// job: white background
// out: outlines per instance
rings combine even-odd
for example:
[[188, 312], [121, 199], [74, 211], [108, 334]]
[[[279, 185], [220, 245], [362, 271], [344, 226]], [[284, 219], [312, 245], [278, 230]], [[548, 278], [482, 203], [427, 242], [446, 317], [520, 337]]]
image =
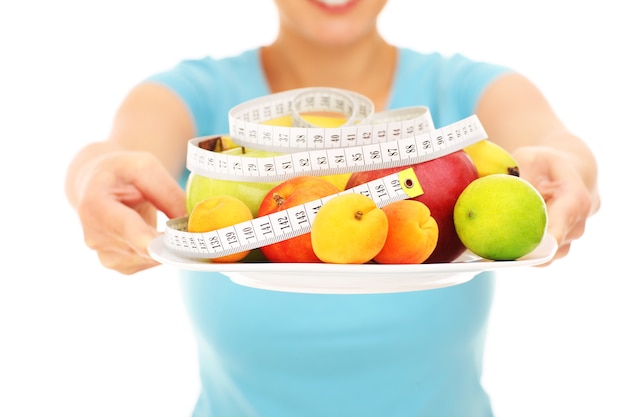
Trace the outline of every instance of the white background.
[[[0, 415], [9, 417], [57, 415], [68, 417], [189, 416], [197, 391], [194, 347], [173, 271], [165, 266], [127, 277], [101, 268], [94, 254], [83, 246], [81, 231], [63, 193], [63, 175], [70, 158], [82, 144], [106, 137], [113, 113], [126, 91], [143, 77], [176, 64], [180, 59], [208, 54], [221, 56], [271, 41], [276, 21], [271, 0], [177, 0], [110, 0], [105, 2], [49, 1], [3, 2], [0, 6], [0, 158], [3, 223], [0, 246]], [[535, 80], [571, 129], [587, 140], [599, 157], [603, 208], [590, 220], [585, 238], [574, 245], [569, 257], [547, 268], [530, 268], [499, 276], [486, 353], [484, 378], [498, 416], [625, 416], [626, 364], [624, 281], [622, 241], [626, 233], [623, 220], [624, 130], [625, 66], [621, 42], [626, 36], [616, 1], [574, 2], [562, 0], [513, 2], [477, 0], [471, 2], [391, 0], [381, 19], [381, 29], [391, 42], [425, 51], [461, 52], [471, 57], [511, 65]]]

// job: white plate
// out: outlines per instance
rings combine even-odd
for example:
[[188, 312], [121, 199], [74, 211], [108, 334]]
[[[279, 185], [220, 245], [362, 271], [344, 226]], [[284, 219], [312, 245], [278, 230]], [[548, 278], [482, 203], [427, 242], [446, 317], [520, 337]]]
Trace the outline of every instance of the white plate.
[[433, 264], [407, 264], [395, 265], [367, 264], [285, 263], [240, 262], [236, 263], [213, 263], [207, 260], [198, 260], [181, 257], [167, 248], [164, 242], [164, 235], [160, 235], [150, 243], [148, 249], [151, 256], [160, 263], [187, 270], [214, 272], [221, 272], [237, 284], [262, 289], [292, 292], [336, 294], [382, 293], [424, 290], [460, 284], [468, 281], [480, 272], [506, 268], [531, 266], [546, 263], [554, 256], [557, 246], [555, 239], [548, 234], [533, 252], [515, 261], [490, 261], [476, 256], [467, 251], [453, 262]]

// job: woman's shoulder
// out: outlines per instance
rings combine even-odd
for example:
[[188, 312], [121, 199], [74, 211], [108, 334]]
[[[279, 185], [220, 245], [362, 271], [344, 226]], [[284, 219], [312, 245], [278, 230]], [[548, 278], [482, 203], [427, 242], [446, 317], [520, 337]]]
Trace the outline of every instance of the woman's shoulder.
[[399, 49], [400, 64], [412, 68], [434, 68], [439, 70], [444, 69], [478, 66], [488, 66], [501, 67], [500, 65], [471, 58], [467, 55], [458, 52], [449, 54], [435, 51], [431, 52], [422, 52], [406, 47], [399, 47]]
[[460, 88], [469, 84], [474, 84], [478, 86], [483, 86], [498, 75], [512, 70], [506, 66], [483, 60], [474, 59], [461, 53], [455, 53], [447, 55], [439, 52], [431, 52], [425, 53], [407, 48], [399, 48], [399, 55], [397, 76], [401, 80], [408, 80], [414, 82], [421, 81], [421, 89], [429, 85], [433, 87], [445, 85], [449, 87]]
[[421, 52], [407, 48], [400, 48], [392, 106], [397, 107], [419, 104], [428, 106], [431, 110], [436, 125], [444, 125], [460, 119], [473, 113], [478, 99], [489, 84], [497, 77], [510, 69], [500, 65], [473, 59], [465, 55], [458, 53], [448, 55], [438, 52]]
[[239, 103], [257, 96], [267, 94], [267, 86], [264, 79], [259, 57], [260, 49], [250, 49], [235, 55], [217, 58], [210, 56], [183, 60], [173, 67], [154, 74], [145, 81], [161, 84], [173, 90], [187, 106], [192, 114], [199, 134], [209, 134], [215, 130], [219, 132], [226, 131], [228, 110]]
[[220, 57], [216, 57], [211, 55], [195, 58], [188, 58], [181, 61], [171, 68], [155, 75], [166, 73], [178, 73], [195, 77], [210, 77], [219, 76], [220, 78], [225, 74], [230, 76], [248, 73], [259, 70], [259, 56], [260, 50], [256, 48], [254, 49], [249, 49], [234, 55]]

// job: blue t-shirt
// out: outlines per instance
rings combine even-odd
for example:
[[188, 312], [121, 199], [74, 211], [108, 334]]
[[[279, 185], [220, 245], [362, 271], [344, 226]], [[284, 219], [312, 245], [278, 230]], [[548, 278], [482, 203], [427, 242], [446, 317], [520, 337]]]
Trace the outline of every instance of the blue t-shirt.
[[[492, 415], [489, 399], [481, 384], [482, 360], [486, 329], [493, 292], [493, 275], [484, 273], [464, 284], [441, 289], [387, 294], [341, 295], [290, 293], [255, 289], [237, 285], [221, 274], [180, 270], [183, 295], [197, 340], [201, 391], [193, 416], [236, 417], [486, 417]], [[423, 54], [407, 49], [400, 49], [389, 108], [424, 105], [429, 107], [436, 127], [441, 127], [473, 114], [478, 100], [487, 85], [509, 69], [499, 66], [475, 62], [460, 55], [445, 57], [438, 54]], [[169, 86], [186, 103], [194, 119], [197, 136], [228, 133], [228, 110], [237, 104], [270, 93], [261, 67], [259, 49], [253, 49], [236, 56], [217, 60], [209, 58], [184, 61], [171, 70], [153, 76], [148, 80]], [[183, 173], [181, 184], [187, 179]]]

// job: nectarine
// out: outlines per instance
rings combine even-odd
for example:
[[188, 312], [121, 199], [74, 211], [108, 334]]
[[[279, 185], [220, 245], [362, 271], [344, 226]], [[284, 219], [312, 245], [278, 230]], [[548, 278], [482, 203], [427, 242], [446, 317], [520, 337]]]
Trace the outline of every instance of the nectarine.
[[388, 234], [383, 249], [373, 258], [377, 263], [386, 264], [419, 264], [425, 261], [435, 249], [438, 239], [438, 226], [429, 209], [424, 203], [414, 200], [408, 199], [393, 202], [381, 208], [386, 214], [389, 224]]

